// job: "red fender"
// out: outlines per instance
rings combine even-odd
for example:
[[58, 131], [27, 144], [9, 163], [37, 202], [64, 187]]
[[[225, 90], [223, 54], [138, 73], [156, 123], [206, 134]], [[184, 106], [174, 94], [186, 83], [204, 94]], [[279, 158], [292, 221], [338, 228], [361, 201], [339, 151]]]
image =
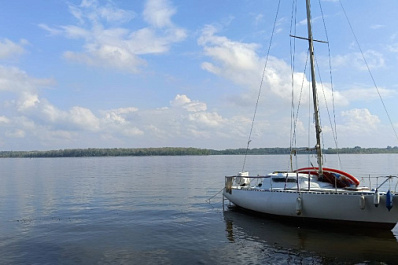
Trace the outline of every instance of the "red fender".
[[[350, 174], [340, 170], [331, 168], [325, 168], [324, 166], [323, 170], [324, 172], [331, 173], [336, 173], [342, 175], [351, 180], [352, 184], [356, 185], [357, 187], [360, 183], [360, 181], [355, 177], [351, 175]], [[306, 168], [302, 168], [295, 170], [295, 172], [300, 173], [304, 173], [317, 174], [319, 169], [318, 167], [308, 167]]]

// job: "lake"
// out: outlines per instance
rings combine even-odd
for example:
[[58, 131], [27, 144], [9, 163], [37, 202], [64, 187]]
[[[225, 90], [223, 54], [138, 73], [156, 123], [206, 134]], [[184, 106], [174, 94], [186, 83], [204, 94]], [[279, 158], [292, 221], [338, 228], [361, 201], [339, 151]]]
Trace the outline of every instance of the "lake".
[[[242, 170], [243, 156], [189, 156], [153, 157], [51, 158], [15, 159], [0, 159], [0, 264], [7, 264], [376, 264], [398, 264], [398, 225], [391, 231], [369, 231], [365, 229], [355, 230], [348, 228], [335, 229], [308, 227], [286, 224], [240, 212], [233, 208], [223, 207], [221, 191], [224, 185], [224, 176], [234, 174]], [[362, 181], [373, 186], [378, 183], [369, 183], [368, 175], [398, 174], [398, 155], [392, 154], [377, 155], [340, 155], [344, 170], [354, 175], [363, 177]], [[271, 156], [248, 156], [245, 168], [253, 174], [264, 174], [277, 169], [286, 170], [289, 164], [288, 155]], [[338, 166], [338, 156], [327, 155], [325, 160], [328, 167]], [[308, 156], [301, 156], [299, 160], [306, 161]]]

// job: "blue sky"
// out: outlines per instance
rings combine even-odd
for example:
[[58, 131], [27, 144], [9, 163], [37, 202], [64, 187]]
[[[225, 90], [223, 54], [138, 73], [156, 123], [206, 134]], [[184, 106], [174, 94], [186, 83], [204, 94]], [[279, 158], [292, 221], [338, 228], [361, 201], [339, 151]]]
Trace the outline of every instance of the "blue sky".
[[[40, 150], [78, 148], [124, 148], [178, 146], [221, 149], [245, 147], [247, 141], [276, 11], [277, 1], [243, 1], [231, 0], [215, 1], [149, 0], [145, 1], [45, 0], [4, 1], [0, 10], [0, 150]], [[324, 146], [334, 147], [331, 127], [336, 123], [338, 147], [382, 147], [398, 145], [397, 140], [346, 20], [339, 1], [313, 0], [314, 39], [326, 40], [319, 7], [321, 3], [328, 35], [331, 54], [335, 112], [323, 101], [332, 98], [327, 45], [316, 43], [315, 47], [321, 80], [319, 80]], [[312, 120], [304, 117], [308, 114], [308, 78], [303, 73], [306, 57], [306, 41], [296, 40], [295, 66], [293, 75], [290, 66], [290, 47], [291, 1], [282, 1], [278, 17], [250, 147], [288, 147], [290, 142], [291, 90], [294, 83], [295, 98], [299, 98], [299, 92], [304, 84], [297, 124], [297, 146], [310, 146], [306, 132], [313, 127]], [[398, 2], [391, 0], [358, 2], [341, 0], [395, 128], [398, 130], [398, 74], [398, 22], [396, 18]], [[303, 8], [299, 2], [298, 14], [294, 22], [299, 36], [306, 36]], [[335, 121], [329, 122], [326, 105]]]

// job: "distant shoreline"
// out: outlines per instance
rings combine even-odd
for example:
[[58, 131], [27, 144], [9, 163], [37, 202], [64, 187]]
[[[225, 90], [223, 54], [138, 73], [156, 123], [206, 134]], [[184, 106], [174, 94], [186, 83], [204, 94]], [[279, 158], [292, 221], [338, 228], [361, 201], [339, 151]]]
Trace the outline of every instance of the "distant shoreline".
[[[195, 148], [173, 147], [163, 147], [159, 148], [98, 148], [76, 149], [66, 149], [43, 151], [0, 151], [0, 158], [15, 158], [64, 157], [96, 157], [119, 156], [186, 156], [215, 155], [242, 155], [246, 154], [251, 155], [275, 155], [290, 154], [291, 152], [290, 148], [263, 148], [243, 149], [245, 148], [220, 150]], [[352, 148], [342, 148], [336, 149], [332, 148], [324, 149], [323, 154], [373, 154], [398, 153], [398, 147], [376, 148], [362, 148], [358, 146]], [[305, 154], [312, 153], [312, 151], [301, 151], [297, 154]]]

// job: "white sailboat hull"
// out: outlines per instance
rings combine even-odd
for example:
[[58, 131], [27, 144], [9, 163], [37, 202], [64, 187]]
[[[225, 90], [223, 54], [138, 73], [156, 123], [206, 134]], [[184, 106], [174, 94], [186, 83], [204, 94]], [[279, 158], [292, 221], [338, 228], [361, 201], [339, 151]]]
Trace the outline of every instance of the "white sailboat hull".
[[362, 225], [393, 228], [398, 220], [398, 198], [393, 198], [394, 207], [389, 211], [386, 207], [386, 194], [380, 195], [380, 203], [377, 208], [374, 203], [374, 193], [370, 192], [365, 193], [348, 191], [343, 193], [341, 192], [293, 191], [280, 189], [276, 190], [251, 189], [239, 188], [237, 189], [231, 188], [230, 193], [224, 190], [224, 196], [235, 205], [245, 209], [260, 213], [283, 217], [321, 220], [339, 222], [353, 222]]

